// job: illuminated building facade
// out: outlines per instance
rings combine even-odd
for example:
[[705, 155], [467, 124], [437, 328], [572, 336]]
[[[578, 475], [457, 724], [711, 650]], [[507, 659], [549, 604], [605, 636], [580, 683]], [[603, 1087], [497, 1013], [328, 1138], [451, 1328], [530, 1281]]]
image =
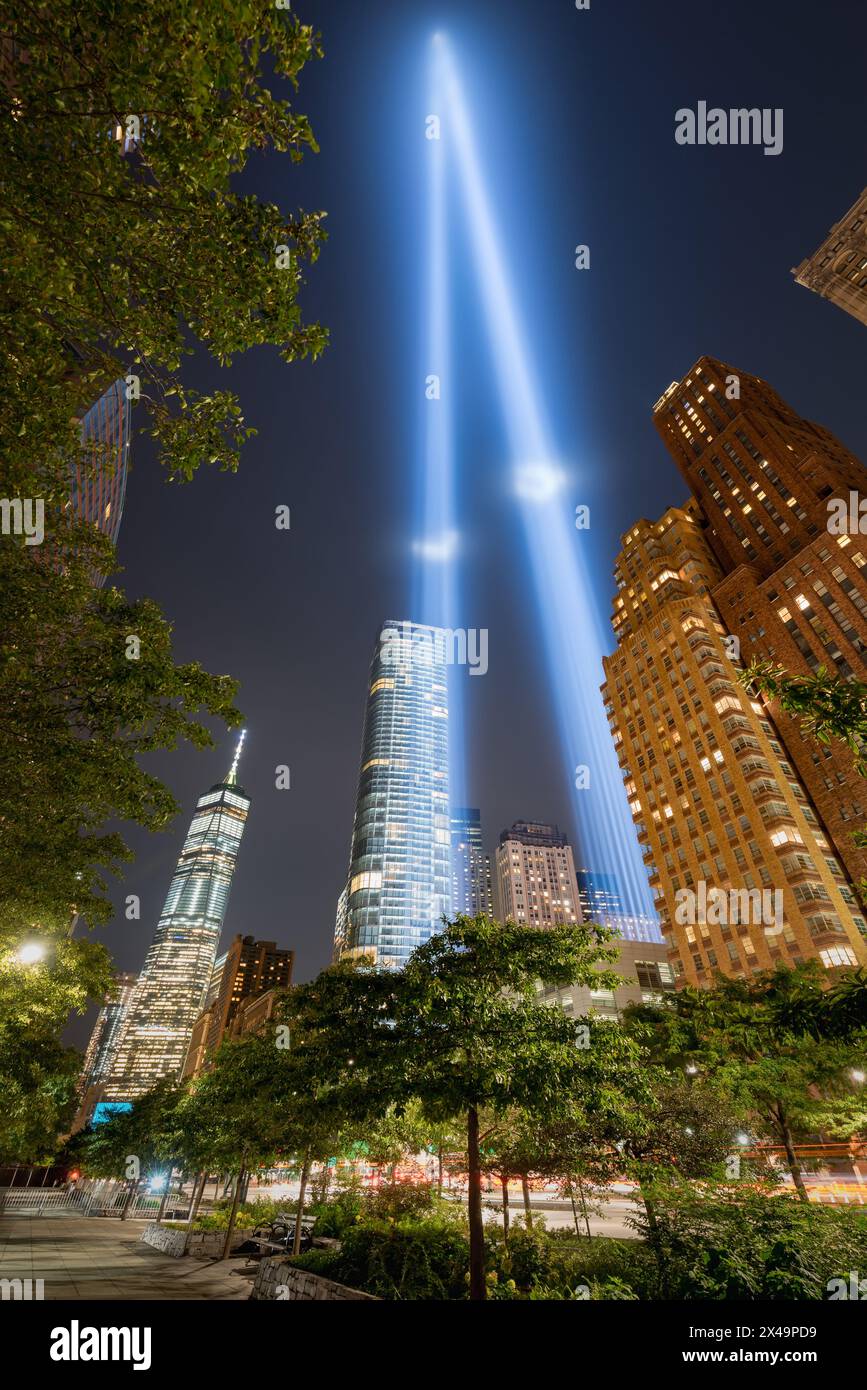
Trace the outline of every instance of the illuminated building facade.
[[208, 995], [240, 843], [248, 815], [250, 798], [237, 782], [237, 765], [243, 741], [243, 733], [227, 778], [200, 796], [146, 960], [127, 1012], [127, 1019], [104, 1095], [111, 1101], [132, 1101], [164, 1077], [179, 1077], [187, 1057], [193, 1028]]
[[114, 987], [107, 995], [97, 1017], [84, 1057], [81, 1080], [82, 1091], [102, 1082], [109, 1073], [137, 978], [136, 974], [120, 973], [115, 978]]
[[792, 270], [797, 283], [819, 294], [867, 325], [867, 188], [865, 188], [855, 203], [838, 223], [834, 225], [818, 249]]
[[614, 875], [578, 869], [576, 875], [582, 920], [614, 928], [623, 939], [660, 944], [662, 940], [658, 923], [655, 917], [627, 912]]
[[206, 998], [204, 1008], [194, 1026], [183, 1075], [194, 1075], [201, 1071], [213, 1057], [224, 1039], [235, 1034], [235, 1024], [243, 1004], [273, 989], [290, 986], [295, 952], [279, 948], [274, 941], [257, 941], [252, 935], [244, 936], [238, 934], [216, 964]]
[[449, 785], [448, 669], [439, 640], [441, 629], [408, 622], [386, 622], [377, 642], [370, 670], [349, 870], [335, 935], [335, 956], [368, 956], [384, 967], [400, 968], [415, 947], [430, 939], [450, 910], [451, 895]]
[[124, 380], [118, 378], [83, 415], [80, 428], [82, 442], [90, 446], [73, 467], [70, 509], [76, 520], [92, 522], [115, 543], [120, 529], [126, 487], [131, 424], [131, 407]]
[[480, 811], [475, 808], [453, 808], [451, 816], [452, 913], [470, 916], [484, 915], [494, 916], [491, 857], [485, 853], [482, 837]]
[[817, 956], [827, 968], [867, 962], [867, 927], [851, 886], [825, 834], [816, 810], [790, 762], [769, 713], [736, 682], [739, 665], [711, 597], [722, 576], [698, 506], [693, 500], [684, 508], [671, 508], [656, 524], [642, 520], [625, 536], [616, 567], [617, 591], [613, 618], [618, 650], [605, 659], [604, 699], [672, 966], [682, 981], [710, 985], [716, 971], [742, 977], [761, 969]]
[[[829, 530], [834, 504], [867, 495], [867, 469], [827, 429], [797, 415], [766, 382], [708, 357], [702, 357], [682, 381], [671, 385], [653, 412], [656, 425], [701, 510], [704, 536], [720, 567], [712, 585], [712, 600], [728, 633], [737, 639], [742, 660], [769, 659], [794, 674], [811, 675], [822, 667], [842, 677], [867, 681], [867, 537], [848, 525], [840, 535]], [[769, 709], [788, 753], [853, 883], [867, 876], [867, 852], [854, 844], [852, 832], [867, 822], [867, 791], [844, 744], [821, 745], [801, 734], [799, 721], [773, 705]]]
[[496, 853], [497, 885], [501, 919], [542, 928], [579, 922], [582, 918], [572, 848], [556, 825], [519, 821], [501, 833]]
[[658, 1003], [675, 990], [675, 975], [667, 956], [667, 948], [663, 943], [623, 939], [617, 942], [618, 958], [613, 964], [602, 963], [596, 968], [615, 971], [623, 981], [614, 990], [595, 988], [581, 984], [562, 986], [547, 986], [537, 982], [537, 1002], [559, 1006], [567, 1016], [579, 1018], [591, 1014], [613, 1021], [619, 1021], [623, 1011], [629, 1004]]

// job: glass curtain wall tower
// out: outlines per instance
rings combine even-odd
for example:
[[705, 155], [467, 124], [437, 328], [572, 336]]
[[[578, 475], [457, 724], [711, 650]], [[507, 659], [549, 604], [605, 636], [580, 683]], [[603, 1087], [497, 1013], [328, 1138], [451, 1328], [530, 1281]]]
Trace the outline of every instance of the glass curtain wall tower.
[[143, 1094], [161, 1078], [179, 1076], [186, 1058], [194, 1023], [201, 1012], [211, 980], [239, 848], [250, 805], [250, 798], [237, 782], [237, 766], [244, 739], [242, 733], [228, 777], [200, 796], [146, 960], [127, 1013], [127, 1019], [104, 1095], [108, 1101], [130, 1101]]
[[340, 901], [335, 936], [335, 956], [370, 956], [381, 966], [400, 969], [414, 948], [430, 938], [451, 906], [449, 782], [449, 724], [446, 638], [444, 630], [416, 623], [388, 621], [382, 629], [371, 664], [358, 787], [347, 885]]

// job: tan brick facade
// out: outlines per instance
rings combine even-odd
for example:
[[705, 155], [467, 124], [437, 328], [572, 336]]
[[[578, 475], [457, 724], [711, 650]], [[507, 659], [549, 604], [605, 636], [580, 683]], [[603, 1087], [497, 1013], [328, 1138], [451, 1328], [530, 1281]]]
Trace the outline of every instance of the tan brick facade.
[[[796, 675], [816, 672], [821, 666], [841, 676], [867, 681], [867, 536], [829, 533], [831, 511], [837, 502], [867, 496], [867, 469], [827, 429], [797, 415], [765, 381], [703, 356], [681, 382], [673, 383], [654, 408], [654, 422], [699, 506], [699, 521], [721, 569], [711, 594], [727, 632], [738, 638], [744, 663], [767, 657]], [[867, 789], [842, 744], [824, 748], [800, 734], [797, 721], [770, 706], [775, 725], [852, 882], [867, 876], [867, 853], [854, 846], [851, 832], [867, 823]]]
[[[616, 568], [618, 587], [613, 619], [619, 650], [604, 661], [606, 681], [603, 691], [634, 818], [645, 853], [670, 958], [681, 981], [710, 985], [715, 969], [734, 976], [818, 955], [827, 968], [867, 962], [867, 927], [847, 879], [769, 716], [736, 682], [739, 663], [711, 596], [722, 577], [700, 509], [693, 501], [685, 509], [671, 508], [659, 522], [640, 521], [627, 535]], [[758, 908], [764, 893], [781, 911], [764, 921]], [[704, 911], [712, 889], [726, 902]]]
[[867, 325], [867, 187], [855, 203], [838, 223], [834, 225], [818, 249], [792, 270], [797, 283], [819, 294]]

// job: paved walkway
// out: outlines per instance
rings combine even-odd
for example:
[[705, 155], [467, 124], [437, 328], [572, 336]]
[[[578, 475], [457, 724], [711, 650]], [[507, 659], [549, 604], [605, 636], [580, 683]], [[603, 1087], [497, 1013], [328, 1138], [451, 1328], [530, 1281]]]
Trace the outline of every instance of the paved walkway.
[[250, 1266], [248, 1278], [241, 1274], [246, 1262], [242, 1257], [219, 1262], [169, 1257], [139, 1242], [145, 1222], [99, 1217], [84, 1218], [61, 1214], [41, 1217], [9, 1216], [0, 1217], [0, 1279], [25, 1278], [44, 1280], [44, 1300], [237, 1300], [249, 1298], [254, 1267]]

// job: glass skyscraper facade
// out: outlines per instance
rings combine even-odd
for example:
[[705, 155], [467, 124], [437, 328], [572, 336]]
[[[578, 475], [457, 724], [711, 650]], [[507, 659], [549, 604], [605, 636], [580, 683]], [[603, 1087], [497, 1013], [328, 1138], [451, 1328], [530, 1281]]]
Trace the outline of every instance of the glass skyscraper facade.
[[237, 782], [237, 766], [243, 734], [229, 775], [199, 799], [141, 975], [128, 1008], [126, 1021], [104, 1096], [109, 1101], [132, 1101], [165, 1076], [178, 1076], [185, 1062], [194, 1023], [202, 1010], [210, 986], [238, 852], [251, 800]]
[[412, 951], [440, 928], [443, 915], [451, 911], [448, 684], [446, 646], [441, 629], [404, 621], [385, 622], [376, 645], [370, 671], [355, 815], [345, 896], [341, 895], [335, 934], [335, 956], [370, 956], [381, 966], [400, 969]]
[[81, 1079], [81, 1091], [98, 1084], [109, 1074], [138, 976], [128, 973], [121, 973], [116, 976], [114, 987], [106, 997], [98, 1016], [85, 1053]]
[[480, 811], [476, 808], [452, 808], [451, 827], [452, 911], [470, 916], [483, 915], [493, 916], [493, 888], [491, 860], [484, 850], [481, 827]]
[[71, 496], [72, 511], [77, 520], [91, 521], [115, 543], [119, 532], [125, 495], [131, 422], [131, 407], [124, 380], [118, 378], [82, 416], [80, 429], [82, 442], [91, 446], [87, 451], [89, 458], [76, 464], [73, 469]]

